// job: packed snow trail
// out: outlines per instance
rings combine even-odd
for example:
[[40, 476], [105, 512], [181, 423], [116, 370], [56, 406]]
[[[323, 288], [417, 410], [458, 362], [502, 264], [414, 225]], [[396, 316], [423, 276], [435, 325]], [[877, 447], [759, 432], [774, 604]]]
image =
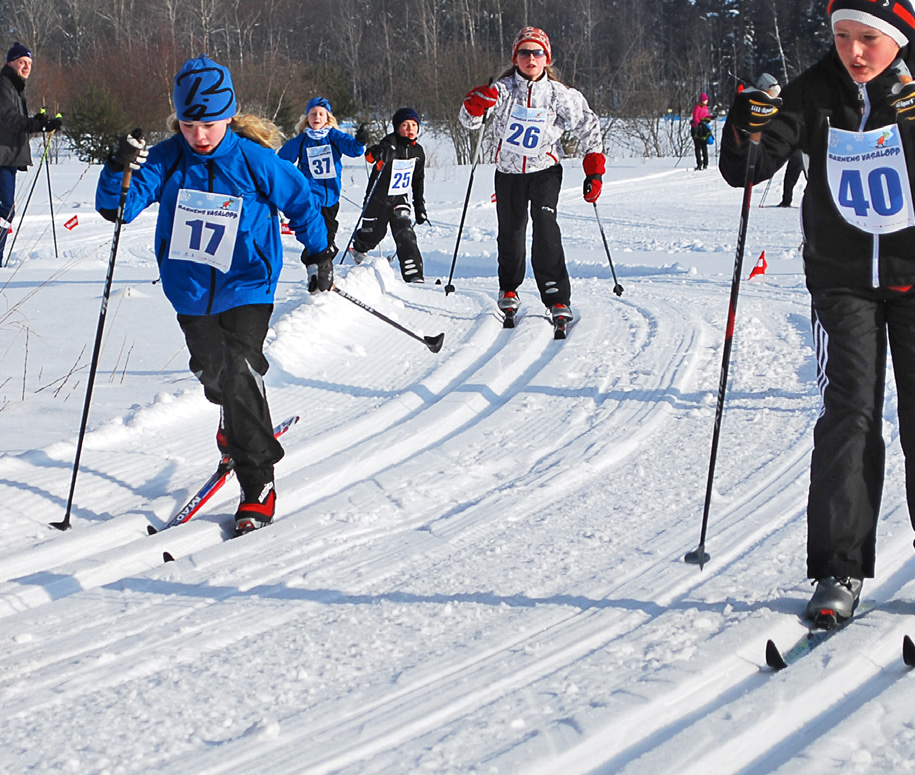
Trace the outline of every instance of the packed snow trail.
[[[748, 253], [766, 247], [771, 275], [743, 286], [707, 544], [712, 559], [703, 572], [681, 561], [699, 535], [739, 196], [718, 181], [665, 164], [621, 164], [608, 170], [602, 214], [626, 294], [616, 297], [597, 228], [575, 180], [559, 203], [579, 319], [566, 341], [556, 341], [527, 279], [517, 329], [504, 331], [494, 301], [494, 217], [484, 185], [473, 200], [452, 295], [431, 281], [447, 272], [464, 189], [453, 169], [430, 175], [433, 226], [420, 232], [430, 280], [426, 286], [404, 286], [383, 257], [337, 271], [341, 287], [414, 331], [447, 336], [438, 355], [331, 293], [308, 296], [292, 244], [269, 340], [267, 387], [274, 419], [300, 414], [277, 469], [278, 513], [274, 526], [229, 542], [236, 489], [228, 485], [191, 522], [150, 537], [213, 470], [217, 416], [186, 369], [180, 333], [158, 288], [148, 247], [151, 218], [124, 232], [124, 262], [116, 276], [107, 353], [77, 489], [74, 529], [62, 535], [46, 524], [61, 517], [75, 442], [79, 372], [65, 378], [78, 353], [56, 344], [55, 330], [91, 326], [103, 264], [92, 252], [109, 226], [89, 227], [62, 266], [39, 257], [21, 264], [9, 291], [29, 297], [16, 309], [34, 330], [28, 372], [2, 361], [6, 380], [63, 385], [58, 400], [37, 392], [36, 432], [51, 442], [28, 445], [25, 404], [8, 407], [18, 435], [0, 459], [0, 630], [7, 669], [0, 679], [3, 772], [158, 773], [730, 773], [797, 772], [902, 771], [915, 749], [900, 643], [912, 620], [915, 565], [904, 502], [893, 393], [887, 398], [888, 482], [880, 528], [879, 575], [863, 592], [874, 607], [842, 633], [780, 675], [764, 669], [764, 642], [792, 643], [805, 628], [797, 617], [810, 591], [803, 577], [804, 518], [811, 435], [818, 407], [808, 317], [791, 213], [753, 209]], [[35, 361], [48, 352], [48, 376], [34, 377]]]

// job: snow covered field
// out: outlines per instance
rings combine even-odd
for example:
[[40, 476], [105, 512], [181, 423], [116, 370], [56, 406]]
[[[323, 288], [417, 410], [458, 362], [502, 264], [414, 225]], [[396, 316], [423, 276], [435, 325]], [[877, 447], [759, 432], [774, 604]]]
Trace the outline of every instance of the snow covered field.
[[[124, 229], [70, 532], [47, 526], [63, 517], [113, 227], [92, 210], [97, 170], [71, 160], [52, 167], [60, 258], [55, 258], [45, 182], [37, 187], [10, 265], [0, 271], [0, 757], [0, 773], [188, 774], [257, 773], [611, 775], [909, 772], [915, 770], [910, 676], [899, 655], [903, 633], [915, 633], [915, 558], [906, 508], [893, 392], [887, 398], [888, 471], [875, 580], [865, 583], [864, 598], [874, 606], [841, 634], [781, 674], [764, 668], [767, 638], [787, 649], [805, 630], [799, 616], [810, 593], [804, 556], [807, 467], [818, 406], [796, 209], [759, 208], [762, 186], [754, 195], [743, 278], [765, 249], [769, 272], [742, 286], [704, 571], [681, 560], [698, 542], [741, 195], [685, 160], [611, 159], [599, 206], [624, 294], [617, 298], [593, 210], [581, 197], [580, 161], [569, 161], [559, 210], [579, 320], [564, 343], [553, 340], [530, 277], [521, 290], [524, 315], [515, 331], [503, 331], [495, 307], [495, 218], [490, 165], [478, 168], [451, 296], [434, 279], [447, 278], [470, 168], [439, 165], [426, 171], [430, 226], [417, 227], [428, 284], [406, 287], [384, 257], [338, 270], [339, 287], [423, 335], [446, 334], [438, 355], [332, 293], [310, 297], [291, 237], [269, 344], [268, 393], [275, 421], [299, 413], [277, 470], [278, 518], [271, 528], [227, 542], [238, 491], [230, 482], [191, 523], [149, 537], [146, 527], [161, 527], [215, 468], [217, 414], [189, 372], [180, 331], [156, 281], [152, 210]], [[359, 164], [345, 170], [344, 194], [361, 202], [366, 177]], [[342, 202], [341, 236], [351, 233], [358, 207]], [[779, 201], [781, 172], [766, 203]]]

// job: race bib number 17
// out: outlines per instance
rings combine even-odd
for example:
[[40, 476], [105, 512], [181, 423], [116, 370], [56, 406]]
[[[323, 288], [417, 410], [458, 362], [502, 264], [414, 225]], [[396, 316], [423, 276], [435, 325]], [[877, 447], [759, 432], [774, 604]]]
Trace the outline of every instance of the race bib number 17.
[[827, 164], [827, 178], [833, 200], [844, 219], [853, 226], [872, 234], [888, 234], [915, 225], [911, 190], [905, 158], [897, 126], [893, 124], [874, 130], [860, 133], [830, 128]]
[[231, 266], [236, 241], [243, 202], [243, 198], [230, 195], [181, 189], [178, 194], [174, 217], [170, 247], [168, 258], [205, 264], [225, 273]]

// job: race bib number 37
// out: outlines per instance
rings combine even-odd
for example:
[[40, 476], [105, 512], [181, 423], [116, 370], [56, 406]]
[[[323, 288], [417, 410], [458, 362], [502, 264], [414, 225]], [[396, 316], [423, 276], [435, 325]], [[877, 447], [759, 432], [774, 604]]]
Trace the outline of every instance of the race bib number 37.
[[178, 194], [173, 224], [170, 248], [168, 258], [205, 264], [225, 273], [231, 267], [243, 202], [243, 198], [229, 195], [181, 189]]
[[871, 234], [888, 234], [915, 225], [911, 191], [905, 157], [896, 125], [889, 125], [879, 129], [860, 133], [830, 128], [827, 164], [827, 177], [833, 200], [845, 220], [852, 225]]

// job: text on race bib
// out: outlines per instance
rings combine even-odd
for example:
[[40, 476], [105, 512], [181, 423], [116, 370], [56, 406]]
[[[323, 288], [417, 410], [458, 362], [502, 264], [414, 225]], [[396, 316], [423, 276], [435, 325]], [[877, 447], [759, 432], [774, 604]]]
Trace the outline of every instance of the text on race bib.
[[224, 273], [231, 267], [241, 214], [243, 199], [236, 196], [185, 189], [181, 189], [178, 194], [173, 222], [172, 234], [168, 258], [204, 264]]

